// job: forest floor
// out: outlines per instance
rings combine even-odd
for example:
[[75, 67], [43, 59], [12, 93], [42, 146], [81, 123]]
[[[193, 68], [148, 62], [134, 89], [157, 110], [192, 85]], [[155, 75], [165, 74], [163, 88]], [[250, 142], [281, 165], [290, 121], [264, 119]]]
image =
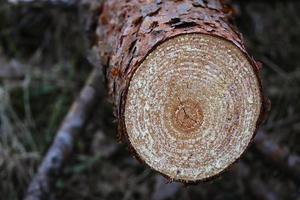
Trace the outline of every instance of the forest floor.
[[[70, 106], [78, 94], [92, 68], [87, 59], [88, 49], [86, 34], [80, 24], [79, 9], [75, 7], [52, 7], [30, 4], [17, 6], [8, 3], [4, 0], [0, 0], [0, 189], [1, 199], [11, 200], [20, 199], [23, 195], [53, 137]], [[178, 183], [165, 184], [166, 180], [131, 157], [125, 146], [117, 142], [115, 121], [112, 115], [112, 107], [107, 101], [105, 87], [98, 106], [85, 130], [76, 141], [75, 152], [65, 166], [62, 174], [55, 183], [55, 191], [51, 198], [68, 200], [95, 199], [117, 199], [130, 200], [134, 199], [155, 200], [180, 199], [192, 200], [205, 199], [214, 200], [253, 199], [253, 188], [249, 188], [249, 182], [254, 186], [259, 187], [258, 182], [263, 184], [270, 199], [287, 199], [300, 200], [300, 185], [271, 165], [252, 147], [246, 153], [241, 160], [251, 175], [247, 178], [240, 174], [226, 173], [217, 179], [210, 182], [188, 187]], [[235, 3], [237, 14], [237, 25], [243, 34], [249, 49], [256, 59], [263, 63], [262, 77], [265, 92], [272, 102], [272, 111], [262, 128], [276, 142], [295, 154], [300, 155], [300, 36], [300, 3], [295, 1], [268, 3], [253, 1], [243, 1], [243, 3]]]

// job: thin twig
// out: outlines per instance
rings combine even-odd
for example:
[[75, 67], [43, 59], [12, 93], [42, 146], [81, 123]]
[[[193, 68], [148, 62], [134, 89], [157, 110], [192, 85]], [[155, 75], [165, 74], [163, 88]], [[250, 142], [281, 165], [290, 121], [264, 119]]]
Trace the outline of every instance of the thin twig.
[[64, 163], [68, 158], [72, 152], [75, 138], [84, 128], [99, 99], [101, 80], [100, 73], [95, 69], [90, 76], [86, 84], [82, 90], [79, 97], [75, 101], [61, 125], [52, 144], [44, 158], [40, 166], [36, 175], [30, 184], [28, 188], [25, 200], [37, 200], [44, 199], [50, 194], [52, 185], [56, 178], [59, 174]]
[[261, 60], [264, 64], [270, 68], [278, 74], [287, 80], [290, 80], [290, 76], [280, 67], [278, 65], [268, 58], [264, 56], [261, 59]]

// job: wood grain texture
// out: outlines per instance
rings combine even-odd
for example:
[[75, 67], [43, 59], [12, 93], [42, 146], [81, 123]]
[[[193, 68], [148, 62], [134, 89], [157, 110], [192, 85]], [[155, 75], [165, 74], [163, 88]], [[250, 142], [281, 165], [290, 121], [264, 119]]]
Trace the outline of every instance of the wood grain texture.
[[189, 34], [173, 38], [160, 45], [151, 53], [147, 57], [135, 73], [130, 83], [125, 109], [125, 122], [130, 142], [142, 160], [154, 169], [174, 179], [180, 180], [191, 181], [206, 179], [216, 175], [221, 172], [240, 157], [247, 147], [253, 136], [259, 116], [261, 104], [259, 84], [250, 64], [240, 50], [233, 45], [221, 39], [201, 34]]
[[159, 1], [141, 0], [132, 0], [126, 1], [108, 0], [101, 6], [97, 34], [97, 46], [104, 65], [104, 71], [110, 96], [115, 108], [115, 114], [118, 120], [118, 132], [123, 142], [127, 143], [132, 152], [139, 160], [172, 179], [188, 182], [206, 179], [218, 174], [241, 156], [254, 134], [256, 128], [263, 117], [264, 109], [264, 99], [262, 95], [259, 73], [259, 66], [246, 51], [241, 36], [230, 23], [231, 13], [217, 0], [202, 1], [196, 0]]

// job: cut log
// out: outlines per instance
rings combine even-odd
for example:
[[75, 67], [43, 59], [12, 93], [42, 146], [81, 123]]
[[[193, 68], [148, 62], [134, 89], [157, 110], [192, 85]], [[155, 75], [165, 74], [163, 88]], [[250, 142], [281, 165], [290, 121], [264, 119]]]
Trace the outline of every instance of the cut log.
[[119, 133], [122, 140], [126, 142], [137, 158], [157, 171], [173, 180], [192, 182], [209, 179], [218, 175], [226, 169], [240, 157], [251, 141], [264, 113], [264, 102], [259, 75], [259, 66], [249, 55], [245, 49], [241, 36], [230, 23], [230, 15], [219, 0], [200, 1], [196, 0], [160, 1], [134, 0], [128, 1], [108, 0], [101, 7], [97, 32], [98, 40], [97, 46], [107, 50], [99, 52], [105, 65], [104, 70], [110, 95], [115, 107], [115, 113], [118, 120]]

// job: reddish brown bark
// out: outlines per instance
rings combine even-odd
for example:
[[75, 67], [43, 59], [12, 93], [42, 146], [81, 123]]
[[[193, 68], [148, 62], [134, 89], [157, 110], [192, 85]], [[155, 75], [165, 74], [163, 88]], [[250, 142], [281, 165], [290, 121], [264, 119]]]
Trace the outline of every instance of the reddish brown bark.
[[[231, 14], [231, 10], [223, 6], [221, 0], [210, 0], [206, 1], [198, 0], [151, 1], [147, 0], [132, 0], [128, 1], [108, 0], [101, 7], [97, 32], [97, 45], [101, 50], [106, 49], [105, 51], [101, 51], [102, 62], [105, 64], [103, 69], [105, 74], [109, 92], [115, 109], [115, 114], [118, 120], [118, 128], [121, 139], [129, 144], [126, 131], [124, 115], [126, 98], [130, 81], [134, 73], [140, 64], [151, 51], [160, 44], [169, 39], [179, 35], [193, 33], [205, 34], [221, 38], [232, 43], [242, 51], [252, 65], [260, 85], [259, 75], [258, 75], [260, 67], [246, 51], [241, 34], [230, 24]], [[257, 124], [261, 122], [264, 116], [264, 107], [262, 104], [260, 119]]]
[[115, 107], [115, 114], [119, 121], [119, 130], [121, 133], [125, 132], [124, 127], [124, 104], [126, 100], [126, 94], [130, 79], [138, 66], [149, 53], [155, 47], [168, 39], [178, 35], [190, 33], [201, 33], [220, 37], [233, 43], [248, 57], [258, 74], [260, 67], [246, 51], [241, 34], [230, 24], [231, 12], [225, 13], [229, 10], [224, 7], [219, 0], [211, 0], [207, 1], [197, 0], [159, 1], [141, 1], [137, 0], [125, 1], [110, 0], [102, 5], [97, 33], [98, 37], [98, 46], [105, 47], [106, 51], [101, 52], [103, 61], [106, 64], [103, 70], [105, 71], [109, 92]]

